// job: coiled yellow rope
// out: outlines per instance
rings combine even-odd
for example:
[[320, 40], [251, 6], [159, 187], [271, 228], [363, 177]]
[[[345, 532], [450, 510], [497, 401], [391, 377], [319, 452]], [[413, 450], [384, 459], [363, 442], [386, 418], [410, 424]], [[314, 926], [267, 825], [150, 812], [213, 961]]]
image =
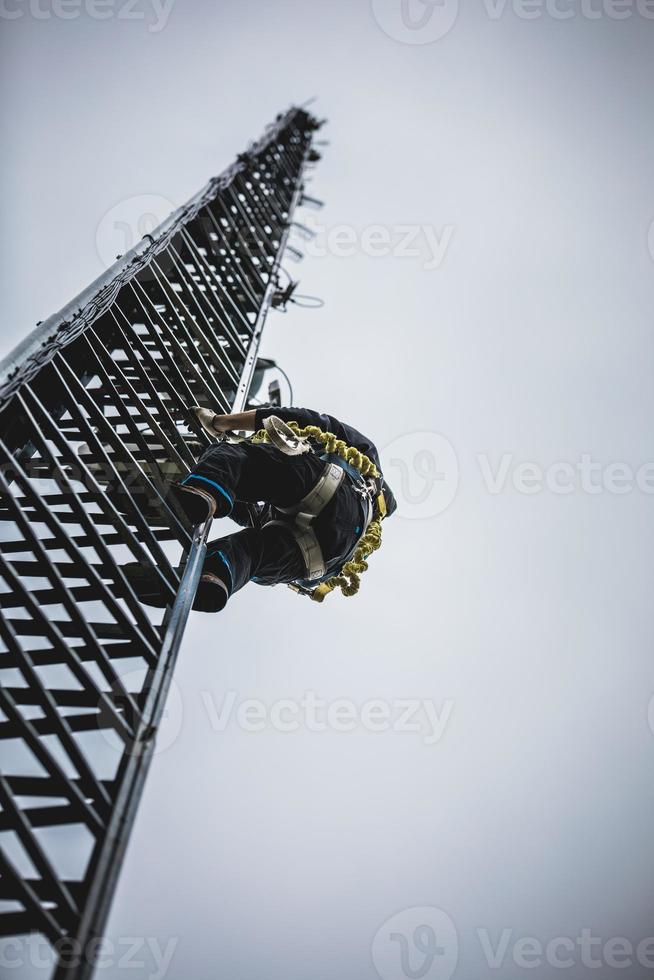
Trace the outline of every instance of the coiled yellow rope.
[[[356, 595], [360, 587], [360, 575], [368, 569], [367, 560], [373, 552], [381, 547], [383, 507], [382, 514], [371, 521], [365, 533], [359, 542], [353, 556], [343, 567], [339, 575], [333, 577], [316, 587], [311, 593], [313, 601], [322, 602], [328, 594], [340, 587], [342, 594], [348, 597]], [[326, 452], [336, 454], [356, 469], [364, 476], [371, 476], [376, 478], [381, 475], [372, 460], [358, 449], [348, 445], [334, 434], [312, 425], [300, 428], [297, 422], [291, 421], [287, 423], [299, 438], [310, 438], [320, 443]], [[271, 441], [267, 432], [262, 428], [252, 438], [252, 443], [256, 444], [267, 443]]]

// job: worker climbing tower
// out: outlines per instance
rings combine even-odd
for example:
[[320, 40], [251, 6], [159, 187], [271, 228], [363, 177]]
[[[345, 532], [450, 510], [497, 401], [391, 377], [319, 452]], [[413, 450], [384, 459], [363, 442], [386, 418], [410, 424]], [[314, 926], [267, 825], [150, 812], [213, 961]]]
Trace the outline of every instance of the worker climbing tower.
[[[39, 326], [0, 367], [0, 683], [1, 772], [0, 777], [0, 952], [14, 965], [27, 958], [28, 939], [48, 940], [53, 980], [82, 980], [91, 976], [117, 878], [147, 772], [190, 602], [180, 589], [179, 557], [198, 564], [197, 544], [165, 501], [166, 484], [187, 472], [209, 438], [187, 407], [197, 403], [226, 413], [247, 408], [267, 311], [287, 301], [291, 291], [278, 274], [296, 209], [302, 203], [307, 168], [319, 158], [314, 142], [319, 123], [304, 110], [295, 108], [278, 118], [259, 141], [61, 311]], [[171, 600], [165, 613], [143, 608], [120, 569], [132, 560], [156, 569]]]

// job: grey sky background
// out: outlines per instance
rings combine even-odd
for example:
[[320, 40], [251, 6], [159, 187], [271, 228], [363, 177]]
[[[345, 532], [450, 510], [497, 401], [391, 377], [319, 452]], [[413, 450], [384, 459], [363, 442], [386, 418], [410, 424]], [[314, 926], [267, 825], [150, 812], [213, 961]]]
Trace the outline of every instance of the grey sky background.
[[[651, 615], [652, 495], [635, 486], [623, 494], [600, 488], [620, 461], [635, 471], [654, 458], [651, 436], [654, 263], [647, 241], [654, 208], [652, 113], [654, 22], [634, 6], [621, 21], [597, 0], [562, 21], [548, 12], [527, 20], [516, 3], [464, 2], [445, 36], [419, 45], [420, 30], [398, 31], [400, 2], [176, 1], [165, 24], [143, 0], [143, 19], [108, 18], [41, 19], [7, 0], [17, 19], [1, 18], [4, 152], [2, 205], [6, 247], [1, 269], [2, 354], [103, 270], [115, 243], [115, 215], [133, 225], [162, 198], [176, 207], [228, 163], [279, 111], [316, 94], [330, 144], [309, 188], [327, 207], [304, 216], [332, 231], [347, 224], [359, 242], [348, 256], [334, 246], [287, 267], [306, 293], [326, 299], [324, 310], [271, 314], [262, 348], [292, 375], [297, 403], [340, 415], [376, 439], [401, 504], [355, 600], [333, 596], [320, 608], [285, 590], [247, 589], [218, 617], [194, 617], [181, 656], [168, 717], [122, 874], [108, 932], [123, 956], [127, 936], [177, 942], [166, 977], [241, 980], [403, 980], [399, 940], [372, 939], [392, 915], [418, 906], [443, 910], [459, 937], [436, 930], [446, 949], [422, 977], [647, 977], [654, 963], [618, 970], [595, 944], [602, 970], [584, 965], [577, 939], [585, 928], [604, 941], [623, 935], [635, 944], [654, 933], [651, 829], [654, 816]], [[246, 699], [300, 701], [308, 690], [326, 701], [387, 702], [395, 716], [398, 699], [428, 700], [446, 723], [432, 745], [424, 712], [422, 732], [353, 730], [243, 731], [235, 710]], [[579, 464], [585, 454], [602, 467], [591, 494], [575, 476], [572, 492], [520, 492], [511, 481], [517, 465]], [[385, 228], [397, 254], [400, 226], [430, 229], [447, 246], [437, 269], [423, 230], [412, 245], [421, 255], [367, 255], [360, 236], [373, 225]], [[550, 962], [529, 970], [513, 961], [514, 942], [527, 935], [543, 943], [561, 935], [575, 942], [572, 966], [562, 970]], [[107, 978], [158, 976], [154, 961], [141, 944], [132, 969], [116, 955], [97, 975]], [[407, 912], [394, 932], [406, 934], [414, 972], [424, 964], [412, 932], [433, 914]], [[479, 933], [487, 930], [492, 946], [512, 930], [501, 969], [489, 965]], [[234, 714], [221, 732], [206, 703], [219, 712], [233, 691]], [[496, 474], [504, 455], [509, 477], [498, 493], [489, 492], [487, 469]], [[433, 17], [451, 19], [457, 11], [449, 0]], [[443, 479], [432, 481], [430, 452]]]

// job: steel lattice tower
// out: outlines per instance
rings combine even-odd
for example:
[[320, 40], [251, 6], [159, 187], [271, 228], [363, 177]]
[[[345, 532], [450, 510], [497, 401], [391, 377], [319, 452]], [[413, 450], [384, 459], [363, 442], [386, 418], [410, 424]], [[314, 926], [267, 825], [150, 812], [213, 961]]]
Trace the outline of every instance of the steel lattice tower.
[[[284, 298], [278, 275], [296, 205], [302, 201], [305, 166], [319, 157], [311, 145], [319, 123], [303, 110], [294, 108], [277, 120], [259, 141], [58, 314], [46, 321], [0, 366], [0, 519], [2, 523], [0, 647], [0, 727], [3, 763], [0, 778], [0, 937], [42, 933], [54, 948], [56, 980], [81, 980], [93, 973], [92, 940], [101, 936], [150, 761], [183, 627], [171, 610], [180, 585], [177, 562], [192, 540], [165, 501], [166, 484], [189, 470], [208, 438], [186, 409], [196, 403], [227, 412], [246, 406], [266, 314]], [[158, 569], [171, 600], [165, 615], [145, 611], [121, 571], [120, 564], [137, 560]], [[50, 844], [63, 831], [73, 835], [84, 865], [78, 877], [62, 874]], [[108, 769], [107, 739], [119, 747]], [[130, 685], [121, 676], [128, 661]]]

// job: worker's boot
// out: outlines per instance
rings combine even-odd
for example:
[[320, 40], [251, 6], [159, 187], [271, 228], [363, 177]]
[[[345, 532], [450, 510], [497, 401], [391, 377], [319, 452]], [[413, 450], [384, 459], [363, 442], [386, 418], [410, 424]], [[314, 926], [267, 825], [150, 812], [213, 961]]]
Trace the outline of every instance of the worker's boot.
[[[166, 589], [156, 569], [138, 562], [131, 562], [121, 566], [121, 570], [135, 594], [143, 604], [159, 608], [165, 608], [174, 601], [174, 596], [171, 591]], [[118, 586], [118, 594], [124, 591], [124, 587]]]
[[230, 595], [228, 584], [219, 576], [212, 572], [205, 571], [201, 578], [193, 605], [193, 609], [197, 611], [208, 612], [217, 612], [222, 610], [226, 605]]
[[197, 592], [193, 608], [200, 611], [215, 612], [222, 610], [226, 604], [232, 592], [233, 586], [233, 575], [232, 568], [223, 552], [219, 550], [212, 552], [210, 547], [210, 552], [205, 559], [202, 576]]
[[[174, 597], [166, 590], [155, 568], [137, 562], [131, 562], [121, 566], [121, 570], [128, 581], [132, 589], [142, 603], [157, 608], [165, 608], [173, 603]], [[229, 576], [225, 568], [214, 568], [214, 563], [209, 559], [201, 578], [192, 608], [197, 611], [214, 612], [222, 610], [226, 604], [230, 594]]]
[[175, 483], [170, 486], [167, 496], [167, 500], [177, 512], [183, 514], [186, 519], [191, 526], [203, 523], [210, 517], [223, 516], [222, 514], [217, 514], [218, 506], [216, 500], [210, 492], [199, 487]]

